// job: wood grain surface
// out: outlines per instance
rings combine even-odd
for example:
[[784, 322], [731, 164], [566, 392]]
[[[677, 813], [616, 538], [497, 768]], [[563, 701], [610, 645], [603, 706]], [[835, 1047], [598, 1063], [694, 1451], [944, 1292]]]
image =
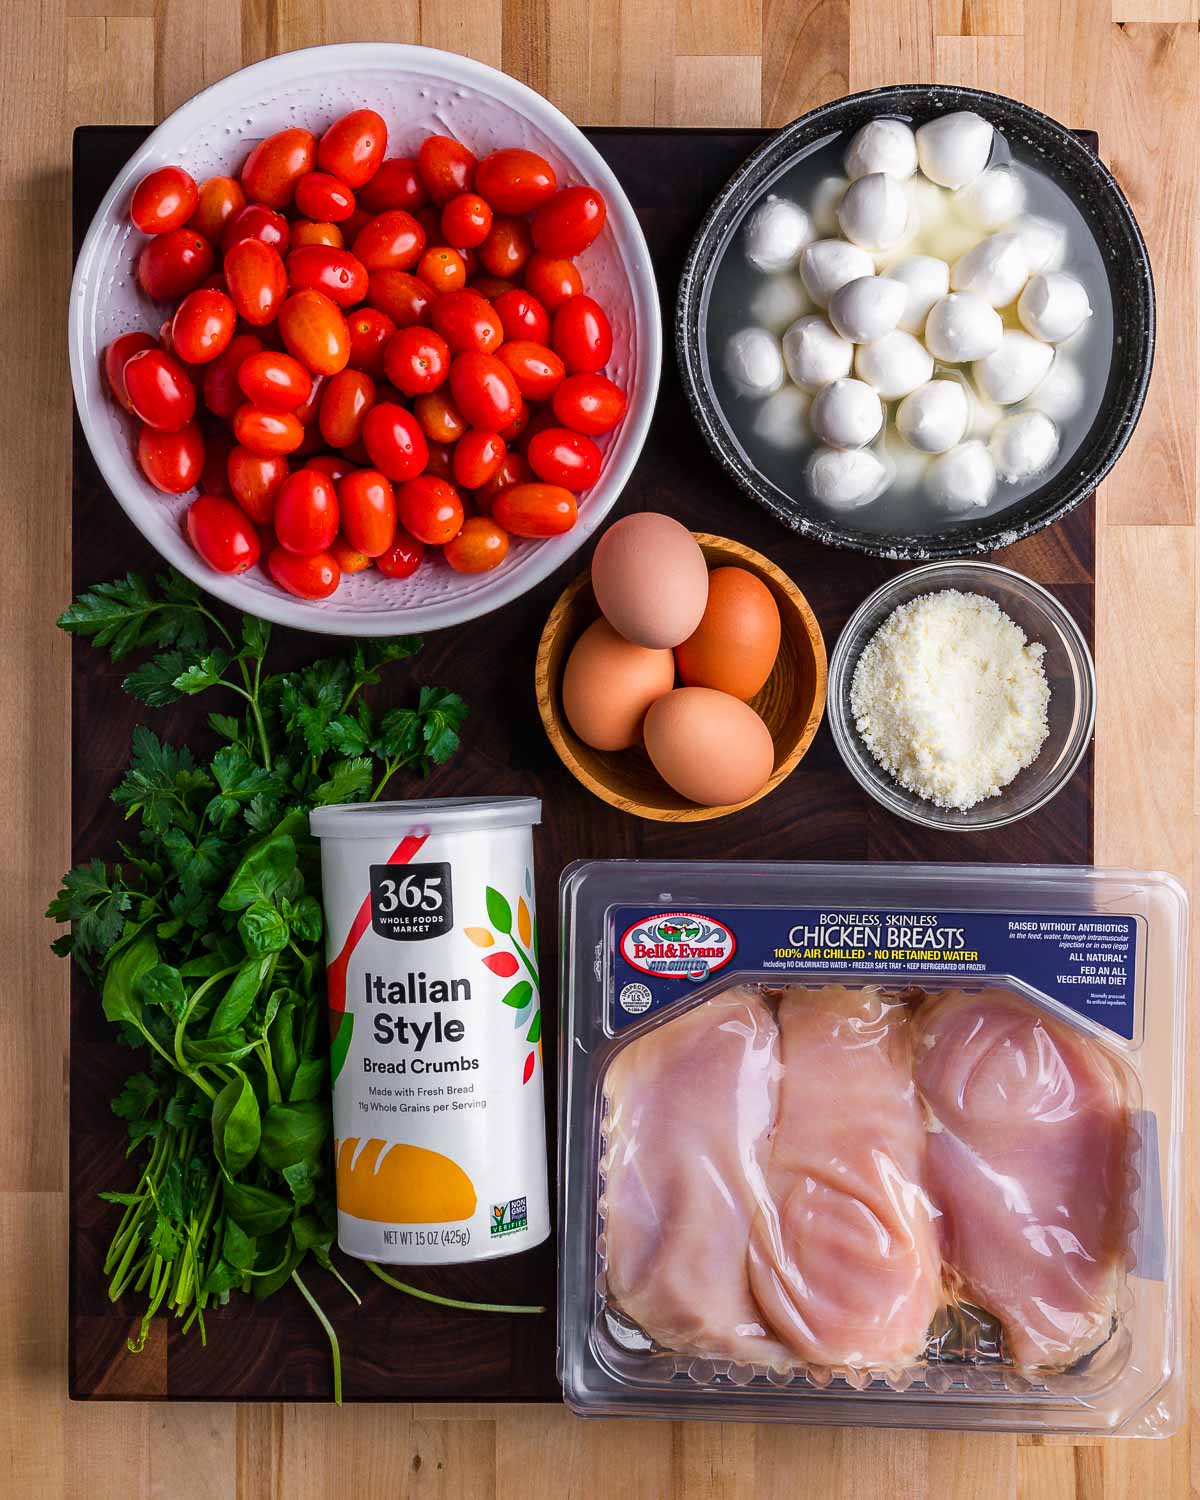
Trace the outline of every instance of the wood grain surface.
[[[1098, 541], [1097, 861], [1168, 868], [1194, 885], [1197, 846], [1196, 625], [1197, 126], [1200, 121], [1200, 42], [1197, 0], [640, 0], [446, 0], [439, 6], [394, 0], [7, 0], [0, 8], [0, 190], [7, 212], [0, 267], [7, 378], [0, 393], [0, 481], [15, 564], [0, 602], [6, 692], [0, 724], [3, 919], [8, 957], [0, 1004], [10, 1042], [0, 1137], [0, 1459], [5, 1493], [121, 1500], [353, 1496], [542, 1497], [611, 1496], [711, 1500], [798, 1494], [853, 1500], [909, 1494], [996, 1500], [1182, 1500], [1200, 1481], [1193, 1422], [1162, 1443], [1090, 1442], [754, 1426], [584, 1423], [550, 1409], [80, 1404], [66, 1400], [66, 967], [50, 957], [40, 913], [69, 855], [69, 649], [51, 622], [68, 597], [70, 405], [64, 338], [71, 130], [77, 123], [155, 120], [215, 78], [273, 52], [320, 42], [377, 38], [420, 41], [469, 53], [525, 79], [584, 124], [776, 125], [845, 90], [908, 79], [971, 83], [1013, 93], [1075, 125], [1094, 125], [1151, 241], [1163, 336], [1149, 403], [1133, 444], [1100, 495]], [[1192, 1171], [1192, 1230], [1200, 1203]]]

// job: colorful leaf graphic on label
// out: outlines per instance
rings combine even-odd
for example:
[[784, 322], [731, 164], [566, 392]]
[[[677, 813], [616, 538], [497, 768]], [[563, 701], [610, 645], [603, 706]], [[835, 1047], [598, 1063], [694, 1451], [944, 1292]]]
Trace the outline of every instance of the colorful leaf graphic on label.
[[532, 896], [532, 881], [530, 868], [526, 867], [524, 881], [524, 888], [527, 896]]
[[528, 948], [532, 938], [532, 923], [530, 911], [525, 901], [522, 897], [518, 900], [517, 913], [517, 929], [521, 940]]
[[502, 978], [509, 978], [518, 971], [518, 963], [516, 957], [511, 953], [503, 951], [485, 957], [482, 961], [489, 970]]
[[526, 1036], [526, 1040], [533, 1045], [541, 1039], [541, 1030], [542, 1020], [540, 1009], [534, 1016]]
[[471, 926], [463, 928], [464, 934], [475, 946], [484, 948], [493, 946], [495, 941], [493, 934], [486, 928]]
[[510, 934], [512, 927], [512, 913], [509, 903], [500, 892], [489, 886], [485, 890], [485, 899], [488, 916], [494, 927], [503, 934]]
[[524, 1067], [522, 1080], [523, 1084], [527, 1084], [532, 1076], [535, 1063], [536, 1055], [532, 1050], [527, 1056]]
[[525, 1026], [529, 1019], [532, 1002], [528, 1002], [515, 1013], [513, 1025], [515, 1030], [520, 1030]]
[[533, 992], [531, 984], [527, 981], [521, 980], [510, 989], [502, 998], [502, 1003], [515, 1009], [524, 1008], [531, 1000]]
[[354, 1019], [354, 1012], [333, 1012], [334, 1026], [330, 1050], [330, 1071], [331, 1081], [336, 1081], [347, 1058], [353, 1031]]

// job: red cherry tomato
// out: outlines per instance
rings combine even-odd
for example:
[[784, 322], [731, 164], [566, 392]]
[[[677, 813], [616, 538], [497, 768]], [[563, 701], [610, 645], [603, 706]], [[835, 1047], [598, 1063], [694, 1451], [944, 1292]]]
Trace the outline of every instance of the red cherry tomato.
[[368, 301], [370, 305], [385, 314], [399, 327], [429, 323], [434, 294], [427, 285], [408, 272], [386, 270], [371, 273], [369, 279]]
[[441, 232], [447, 243], [460, 249], [473, 248], [481, 244], [489, 232], [493, 221], [493, 210], [487, 201], [477, 193], [462, 193], [451, 199], [443, 208], [440, 221]]
[[223, 352], [204, 369], [202, 393], [205, 404], [215, 416], [229, 420], [242, 403], [243, 393], [238, 382], [238, 372], [242, 363], [263, 349], [262, 340], [254, 334], [236, 334]]
[[426, 204], [428, 196], [419, 176], [415, 160], [408, 158], [390, 158], [383, 161], [374, 176], [358, 190], [358, 203], [373, 214], [392, 209], [401, 209], [412, 212]]
[[621, 421], [627, 409], [627, 399], [623, 390], [607, 377], [596, 374], [581, 373], [567, 377], [553, 394], [553, 414], [563, 426], [594, 437], [609, 431]]
[[350, 112], [330, 125], [321, 137], [317, 150], [317, 161], [324, 172], [333, 174], [352, 188], [357, 189], [367, 182], [377, 173], [384, 158], [388, 135], [386, 123], [376, 111], [364, 108]]
[[112, 395], [119, 405], [128, 412], [133, 413], [124, 379], [124, 366], [132, 356], [143, 351], [156, 348], [157, 344], [152, 335], [143, 331], [133, 331], [119, 336], [106, 347], [103, 358], [104, 373]]
[[357, 309], [346, 316], [350, 342], [350, 356], [347, 367], [361, 370], [376, 379], [381, 379], [384, 373], [386, 348], [396, 330], [396, 325], [390, 317], [375, 308], [367, 307]]
[[457, 447], [433, 441], [428, 443], [429, 453], [425, 473], [450, 481], [454, 480], [452, 457]]
[[426, 249], [417, 264], [416, 275], [436, 293], [440, 294], [465, 288], [467, 276], [465, 263], [461, 254], [449, 246], [435, 246]]
[[197, 498], [188, 509], [185, 523], [188, 537], [196, 551], [211, 568], [225, 574], [240, 574], [255, 564], [261, 554], [261, 543], [253, 525], [233, 501], [223, 497], [203, 495]]
[[265, 326], [276, 318], [287, 294], [287, 275], [284, 264], [277, 250], [257, 239], [245, 239], [235, 243], [225, 254], [224, 269], [230, 296], [241, 318], [253, 326]]
[[520, 437], [524, 436], [531, 423], [532, 417], [531, 410], [521, 397], [517, 411], [511, 420], [499, 430], [499, 434], [505, 442], [510, 444]]
[[291, 470], [287, 458], [281, 454], [258, 453], [237, 444], [230, 452], [226, 464], [229, 487], [234, 497], [250, 519], [258, 525], [270, 525], [273, 519], [275, 498]]
[[489, 274], [485, 273], [472, 277], [468, 282], [468, 289], [472, 290], [494, 304], [502, 294], [516, 289], [516, 283], [503, 278], [494, 277]]
[[562, 534], [573, 528], [577, 518], [577, 505], [574, 497], [567, 488], [545, 483], [522, 483], [505, 490], [494, 500], [491, 515], [511, 534], [528, 538], [538, 538]]
[[275, 499], [273, 525], [280, 545], [289, 552], [309, 556], [326, 551], [337, 536], [340, 518], [337, 494], [333, 481], [318, 470], [302, 468], [290, 474], [279, 489]]
[[401, 482], [415, 478], [424, 469], [428, 456], [426, 437], [414, 415], [395, 402], [379, 402], [368, 411], [363, 427], [362, 440], [373, 466], [393, 481]]
[[[311, 390], [308, 396], [295, 410], [295, 414], [305, 428], [317, 428], [324, 387], [328, 377], [318, 374], [313, 377]], [[314, 451], [319, 444], [315, 443], [304, 451]]]
[[497, 352], [497, 356], [511, 372], [522, 396], [531, 401], [545, 401], [550, 399], [565, 377], [565, 368], [562, 360], [553, 350], [542, 344], [527, 340], [516, 340], [504, 344]]
[[497, 277], [511, 280], [519, 275], [534, 250], [529, 227], [524, 219], [496, 216], [488, 235], [478, 248], [479, 261], [485, 271]]
[[437, 389], [447, 379], [451, 361], [451, 351], [445, 339], [433, 330], [414, 326], [397, 331], [388, 343], [384, 358], [384, 366], [388, 379], [406, 396], [419, 396]]
[[583, 292], [583, 277], [571, 260], [547, 255], [535, 250], [524, 268], [524, 280], [526, 289], [539, 300], [548, 313], [553, 314], [565, 301]]
[[456, 483], [466, 489], [476, 489], [488, 483], [499, 470], [506, 454], [506, 445], [497, 433], [472, 428], [463, 436], [453, 449], [452, 472]]
[[410, 271], [417, 263], [426, 245], [426, 232], [412, 215], [403, 210], [388, 210], [368, 220], [353, 241], [353, 253], [369, 272], [384, 270]]
[[359, 469], [345, 476], [337, 487], [343, 535], [351, 547], [371, 558], [378, 557], [392, 547], [396, 536], [397, 508], [393, 486], [385, 475], [374, 469]]
[[331, 173], [315, 171], [306, 173], [297, 180], [295, 187], [295, 207], [300, 214], [310, 219], [339, 223], [347, 219], [354, 213], [356, 206], [355, 196], [351, 188]]
[[130, 216], [136, 228], [145, 234], [158, 235], [181, 227], [187, 223], [197, 206], [198, 192], [194, 178], [179, 166], [166, 166], [150, 173], [139, 182], [132, 197]]
[[430, 442], [444, 445], [456, 442], [467, 430], [467, 422], [443, 388], [413, 399], [413, 412], [423, 432]]
[[501, 320], [505, 341], [528, 340], [548, 346], [551, 330], [551, 320], [546, 310], [533, 294], [525, 290], [514, 288], [504, 291], [494, 299], [493, 308]]
[[459, 573], [476, 574], [492, 570], [504, 561], [509, 549], [509, 534], [490, 517], [478, 515], [467, 518], [458, 534], [444, 544], [444, 557], [450, 567]]
[[221, 248], [227, 255], [232, 246], [245, 239], [256, 239], [278, 251], [281, 256], [286, 255], [290, 246], [291, 227], [283, 215], [263, 205], [251, 203], [245, 206], [227, 221], [222, 233]]
[[208, 241], [191, 228], [180, 227], [155, 236], [146, 242], [138, 256], [137, 275], [140, 286], [147, 296], [156, 301], [176, 301], [198, 287], [213, 272], [214, 252]]
[[309, 399], [314, 381], [308, 370], [291, 355], [271, 350], [252, 354], [241, 363], [237, 372], [237, 385], [251, 405], [267, 412], [295, 412]]
[[507, 215], [521, 215], [531, 212], [553, 197], [557, 189], [557, 179], [553, 167], [540, 155], [521, 148], [505, 148], [491, 152], [481, 160], [476, 172], [476, 188], [491, 204], [497, 212]]
[[213, 176], [199, 184], [196, 207], [187, 223], [214, 245], [221, 243], [225, 227], [246, 205], [245, 194], [239, 182], [228, 176]]
[[291, 224], [291, 249], [296, 249], [316, 246], [342, 250], [345, 242], [341, 226], [330, 222], [301, 219]]
[[345, 453], [321, 453], [306, 459], [304, 467], [317, 470], [331, 479], [336, 485], [348, 474], [354, 471], [356, 466]]
[[285, 263], [291, 290], [312, 289], [322, 292], [343, 309], [352, 306], [365, 299], [368, 289], [368, 272], [355, 255], [343, 249], [317, 246], [306, 246], [292, 250]]
[[455, 404], [469, 425], [492, 431], [502, 431], [520, 410], [521, 398], [520, 391], [509, 369], [496, 357], [487, 353], [468, 352], [457, 355], [452, 362], [449, 379], [450, 391]]
[[124, 363], [123, 377], [131, 411], [148, 426], [158, 431], [177, 432], [191, 422], [195, 412], [196, 398], [194, 385], [180, 362], [173, 356], [157, 348], [149, 348], [135, 354]]
[[268, 554], [267, 565], [270, 575], [277, 585], [294, 596], [308, 600], [320, 600], [331, 596], [339, 585], [341, 573], [336, 559], [328, 552], [302, 556], [291, 553], [282, 547], [276, 547]]
[[181, 494], [198, 484], [205, 460], [205, 443], [199, 427], [194, 421], [179, 430], [172, 432], [158, 431], [143, 425], [139, 433], [137, 451], [138, 463], [145, 477], [159, 490], [172, 494]]
[[591, 245], [603, 229], [607, 215], [606, 201], [597, 190], [588, 186], [573, 186], [561, 190], [539, 208], [532, 219], [532, 239], [538, 250], [557, 257], [572, 257], [581, 253]]
[[451, 483], [426, 474], [402, 484], [395, 495], [401, 525], [413, 536], [429, 545], [443, 545], [457, 534], [464, 522], [464, 511], [460, 495]]
[[509, 451], [490, 480], [476, 490], [474, 498], [478, 509], [485, 514], [490, 514], [497, 497], [514, 486], [532, 481], [534, 476], [525, 457], [517, 452]]
[[314, 167], [317, 143], [315, 136], [305, 128], [291, 127], [267, 137], [252, 150], [241, 169], [241, 183], [249, 199], [277, 210], [285, 207], [291, 202], [297, 180]]
[[365, 554], [352, 547], [344, 537], [340, 535], [329, 548], [329, 554], [337, 565], [342, 575], [359, 573], [368, 569], [371, 565], [371, 559]]
[[599, 476], [603, 456], [591, 438], [562, 427], [549, 427], [537, 432], [529, 442], [525, 453], [536, 476], [552, 485], [558, 485], [577, 493], [590, 489]]
[[375, 565], [378, 571], [391, 578], [399, 580], [411, 576], [421, 567], [425, 554], [424, 544], [415, 538], [410, 536], [400, 528], [392, 547], [375, 559]]
[[335, 303], [323, 293], [312, 289], [303, 289], [288, 297], [279, 309], [278, 320], [280, 334], [288, 351], [315, 374], [334, 374], [346, 367], [349, 357], [349, 336], [344, 316]]
[[208, 363], [217, 358], [228, 346], [234, 335], [237, 314], [233, 301], [222, 291], [206, 288], [198, 288], [186, 296], [177, 308], [171, 323], [171, 344], [178, 358], [192, 364]]
[[434, 329], [445, 339], [453, 353], [477, 352], [490, 353], [498, 349], [504, 338], [502, 323], [493, 306], [477, 293], [468, 289], [463, 289], [446, 293], [436, 299], [431, 309], [431, 319]]
[[304, 441], [306, 430], [294, 412], [266, 412], [247, 403], [238, 409], [233, 418], [234, 433], [239, 445], [261, 455], [281, 455], [295, 452]]
[[559, 354], [570, 373], [593, 373], [602, 369], [611, 356], [613, 344], [611, 326], [603, 310], [595, 300], [585, 294], [568, 299], [554, 314], [551, 346]]
[[327, 380], [322, 394], [319, 415], [320, 432], [326, 443], [333, 448], [346, 448], [360, 440], [365, 416], [376, 399], [376, 386], [371, 377], [363, 372], [345, 369]]
[[420, 176], [429, 195], [435, 204], [444, 205], [452, 198], [472, 188], [477, 161], [473, 153], [459, 142], [447, 136], [433, 135], [425, 138], [420, 146], [417, 159]]

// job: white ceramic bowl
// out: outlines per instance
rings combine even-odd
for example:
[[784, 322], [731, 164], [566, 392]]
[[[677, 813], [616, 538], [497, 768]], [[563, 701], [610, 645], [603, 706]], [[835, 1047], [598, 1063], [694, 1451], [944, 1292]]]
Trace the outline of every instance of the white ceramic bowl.
[[[649, 252], [633, 209], [609, 167], [578, 129], [544, 98], [500, 72], [464, 57], [416, 46], [374, 43], [320, 47], [284, 54], [237, 72], [193, 98], [163, 122], [126, 164], [107, 193], [83, 242], [71, 290], [68, 337], [75, 398], [85, 435], [107, 485], [139, 530], [168, 561], [217, 598], [269, 620], [316, 632], [352, 635], [386, 635], [445, 627], [483, 615], [515, 599], [552, 572], [597, 529], [621, 493], [644, 442], [653, 411], [661, 363], [661, 325], [657, 290]], [[604, 305], [613, 327], [614, 349], [606, 371], [630, 393], [628, 415], [608, 440], [600, 480], [581, 502], [579, 520], [570, 533], [538, 542], [515, 541], [501, 568], [483, 575], [457, 575], [439, 557], [408, 580], [390, 580], [374, 570], [345, 578], [332, 599], [318, 603], [298, 600], [278, 589], [258, 567], [234, 578], [210, 571], [189, 546], [179, 524], [192, 496], [166, 497], [144, 480], [135, 462], [132, 423], [109, 398], [101, 367], [102, 350], [117, 334], [140, 327], [156, 333], [170, 309], [150, 302], [140, 291], [132, 268], [143, 238], [128, 221], [131, 190], [145, 173], [165, 163], [180, 163], [198, 179], [219, 173], [236, 174], [252, 143], [283, 127], [300, 123], [318, 133], [348, 109], [377, 108], [389, 125], [388, 155], [414, 154], [422, 137], [434, 132], [455, 135], [480, 155], [500, 146], [525, 146], [551, 161], [562, 185], [587, 181], [604, 192], [609, 210], [606, 229], [580, 260], [586, 290]]]

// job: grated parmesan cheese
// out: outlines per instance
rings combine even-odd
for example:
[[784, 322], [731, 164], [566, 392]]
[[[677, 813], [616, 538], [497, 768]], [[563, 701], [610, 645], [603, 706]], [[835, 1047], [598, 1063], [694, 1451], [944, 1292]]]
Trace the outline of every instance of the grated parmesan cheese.
[[952, 589], [921, 596], [895, 609], [862, 650], [851, 684], [851, 706], [859, 733], [874, 759], [909, 791], [939, 806], [965, 811], [998, 793], [1035, 760], [1047, 737], [1050, 689], [1043, 669], [1044, 645], [1030, 644], [1023, 630], [989, 598]]

